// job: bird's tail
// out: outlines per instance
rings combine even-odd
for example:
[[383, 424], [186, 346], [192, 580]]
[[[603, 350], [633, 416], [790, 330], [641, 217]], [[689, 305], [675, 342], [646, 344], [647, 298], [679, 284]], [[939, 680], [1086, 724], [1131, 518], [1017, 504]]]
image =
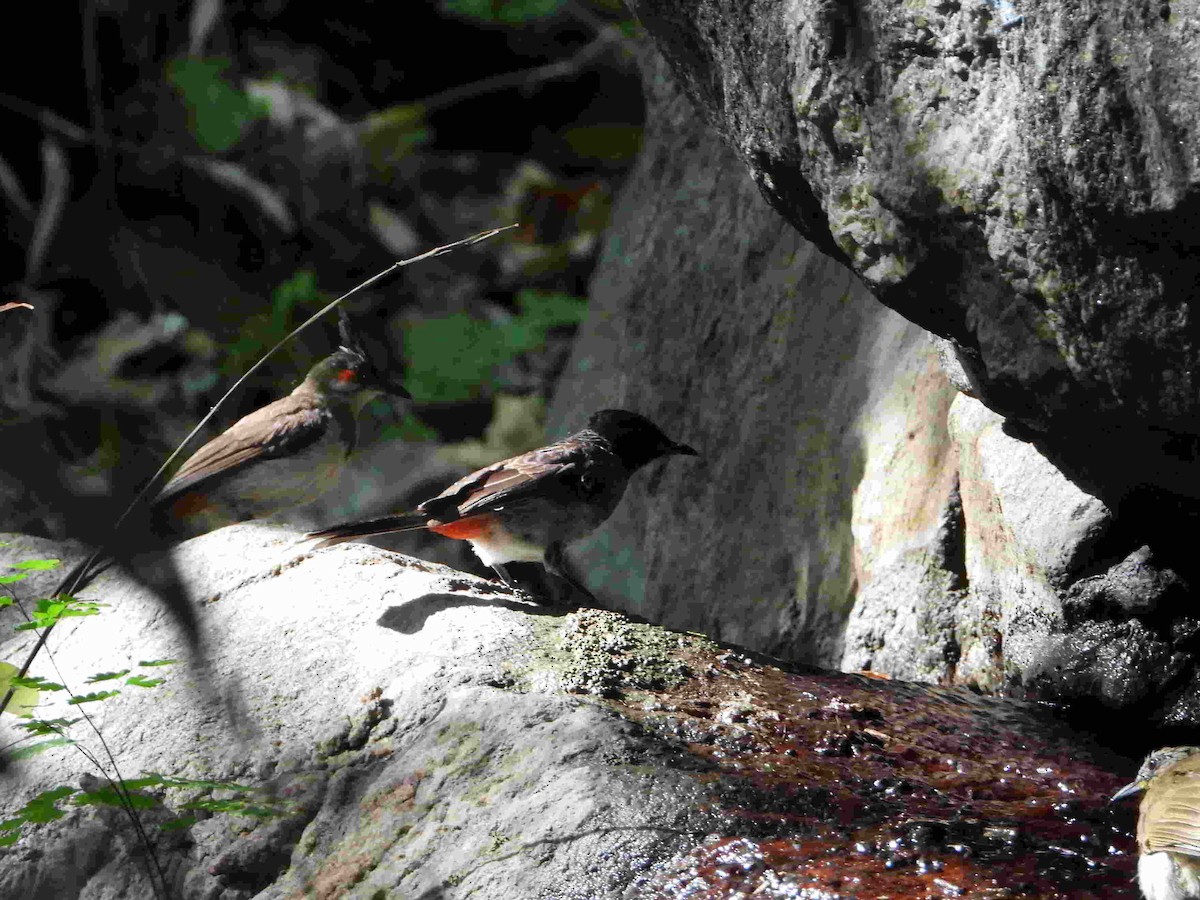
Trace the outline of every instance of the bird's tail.
[[305, 537], [316, 542], [310, 549], [319, 549], [357, 538], [382, 534], [415, 530], [426, 527], [429, 520], [427, 515], [419, 513], [411, 513], [402, 515], [384, 517], [368, 521], [344, 524], [318, 531], [308, 533]]

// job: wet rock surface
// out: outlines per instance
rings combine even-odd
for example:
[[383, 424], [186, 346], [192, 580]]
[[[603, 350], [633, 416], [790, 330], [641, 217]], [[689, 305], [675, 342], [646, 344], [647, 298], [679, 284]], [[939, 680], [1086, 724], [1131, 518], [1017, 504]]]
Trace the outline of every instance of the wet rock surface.
[[[208, 668], [181, 670], [158, 691], [126, 690], [93, 713], [128, 778], [143, 771], [236, 781], [258, 789], [274, 816], [205, 814], [188, 827], [160, 835], [154, 824], [178, 814], [189, 792], [158, 788], [145, 814], [164, 871], [177, 896], [192, 898], [379, 897], [680, 898], [1133, 897], [1132, 810], [1104, 802], [1135, 768], [1060, 724], [1055, 709], [864, 675], [782, 669], [767, 659], [600, 610], [546, 610], [452, 570], [356, 544], [296, 555], [288, 533], [261, 526], [237, 526], [187, 543], [178, 551], [180, 571], [207, 580], [197, 592], [210, 638]], [[0, 897], [149, 896], [138, 842], [115, 809], [65, 806], [66, 817], [37, 826], [0, 855]], [[65, 627], [52, 647], [66, 683], [80, 686], [83, 673], [174, 650], [177, 643], [157, 605], [112, 573], [92, 588], [113, 607]], [[9, 765], [0, 818], [49, 786], [96, 781], [82, 757], [67, 746]], [[50, 547], [14, 535], [3, 561]], [[241, 563], [221, 570], [212, 553], [237, 546]], [[236, 698], [237, 728], [214, 697]], [[3, 658], [15, 656], [26, 635], [4, 643]]]

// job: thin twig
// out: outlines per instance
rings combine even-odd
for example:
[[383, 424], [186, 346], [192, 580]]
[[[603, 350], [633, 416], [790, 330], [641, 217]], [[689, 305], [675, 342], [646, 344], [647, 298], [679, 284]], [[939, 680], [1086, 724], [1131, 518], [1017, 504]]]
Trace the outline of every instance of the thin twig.
[[427, 111], [441, 109], [469, 99], [507, 89], [529, 86], [541, 82], [567, 77], [575, 74], [616, 41], [619, 32], [615, 28], [602, 31], [595, 38], [570, 57], [537, 67], [493, 75], [469, 84], [455, 86], [432, 96], [406, 104], [421, 106]]

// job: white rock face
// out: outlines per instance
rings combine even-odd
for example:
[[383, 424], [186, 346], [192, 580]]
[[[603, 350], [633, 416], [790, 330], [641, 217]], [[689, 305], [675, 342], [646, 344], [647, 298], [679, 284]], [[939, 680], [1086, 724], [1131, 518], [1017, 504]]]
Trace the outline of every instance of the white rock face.
[[[535, 673], [540, 623], [556, 621], [503, 589], [445, 568], [358, 544], [297, 555], [295, 534], [252, 523], [225, 529], [182, 544], [174, 558], [202, 615], [207, 660], [142, 671], [139, 661], [185, 656], [162, 605], [119, 573], [106, 573], [80, 595], [109, 603], [100, 615], [62, 621], [49, 640], [56, 669], [41, 655], [30, 672], [66, 684], [77, 694], [117, 686], [120, 696], [86, 706], [127, 779], [148, 773], [236, 782], [266, 789], [261, 801], [286, 811], [275, 818], [216, 815], [166, 836], [150, 825], [160, 863], [175, 895], [191, 898], [322, 896], [464, 897], [485, 888], [488, 897], [622, 897], [653, 859], [671, 855], [697, 786], [682, 776], [644, 774], [659, 750], [644, 748], [628, 723], [595, 704], [554, 691], [555, 679]], [[65, 805], [67, 817], [32, 829], [12, 848], [0, 851], [0, 897], [150, 897], [143, 853], [119, 810]], [[0, 822], [37, 793], [96, 774], [76, 749], [63, 746], [11, 765], [0, 803]], [[56, 555], [47, 541], [4, 535], [0, 563]], [[125, 669], [166, 677], [165, 684], [148, 690], [117, 679], [88, 686], [88, 675]], [[169, 819], [190, 792], [172, 789], [142, 818], [151, 823]], [[0, 643], [0, 658], [19, 664], [33, 640], [31, 631]], [[36, 713], [42, 718], [76, 715], [62, 691]], [[14, 585], [23, 597], [54, 588], [55, 572]], [[81, 722], [69, 730], [80, 746], [103, 756], [95, 736]], [[0, 742], [20, 736], [6, 715]], [[624, 859], [622, 866], [597, 865], [601, 857]]]

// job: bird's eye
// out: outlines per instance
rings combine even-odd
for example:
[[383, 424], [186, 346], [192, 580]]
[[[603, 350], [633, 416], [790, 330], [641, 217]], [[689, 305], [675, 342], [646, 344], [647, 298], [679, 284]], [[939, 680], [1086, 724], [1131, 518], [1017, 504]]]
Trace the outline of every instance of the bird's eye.
[[586, 494], [590, 494], [595, 493], [598, 487], [598, 481], [596, 477], [589, 473], [585, 473], [580, 478], [579, 484], [582, 491]]

